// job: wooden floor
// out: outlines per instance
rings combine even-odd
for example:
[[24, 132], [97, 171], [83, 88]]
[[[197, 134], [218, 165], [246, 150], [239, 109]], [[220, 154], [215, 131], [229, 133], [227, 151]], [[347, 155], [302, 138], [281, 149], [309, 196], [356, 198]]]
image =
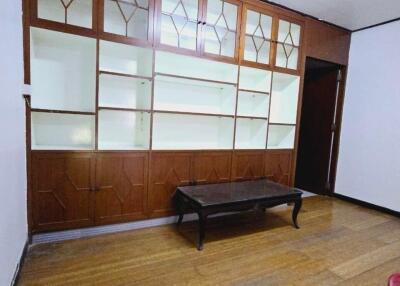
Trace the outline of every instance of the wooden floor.
[[290, 218], [291, 209], [286, 207], [257, 214], [248, 213], [211, 219], [206, 232], [205, 249], [200, 252], [195, 249], [196, 226], [193, 222], [184, 224], [179, 231], [172, 225], [139, 230], [84, 239], [34, 246], [30, 249], [21, 274], [20, 285], [286, 285], [386, 285], [388, 276], [395, 272], [400, 272], [400, 219], [330, 198], [313, 197], [304, 199], [303, 208], [299, 215], [300, 230], [293, 229]]

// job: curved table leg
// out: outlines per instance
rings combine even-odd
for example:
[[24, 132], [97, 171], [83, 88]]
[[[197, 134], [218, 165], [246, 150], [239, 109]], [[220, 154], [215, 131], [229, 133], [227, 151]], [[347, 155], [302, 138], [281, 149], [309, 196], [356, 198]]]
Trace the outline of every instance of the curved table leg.
[[297, 200], [296, 199], [292, 214], [292, 218], [294, 226], [298, 229], [301, 228], [298, 226], [297, 217], [302, 205], [302, 200], [301, 198]]

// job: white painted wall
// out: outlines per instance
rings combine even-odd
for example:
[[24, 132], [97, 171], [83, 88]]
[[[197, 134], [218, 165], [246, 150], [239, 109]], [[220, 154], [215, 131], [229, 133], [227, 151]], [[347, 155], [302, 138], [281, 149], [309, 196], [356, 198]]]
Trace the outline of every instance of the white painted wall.
[[22, 31], [21, 1], [9, 0], [1, 1], [0, 19], [0, 68], [0, 182], [0, 286], [10, 285], [27, 237], [26, 184], [25, 137], [25, 119], [24, 102], [21, 96], [21, 91], [23, 82]]
[[354, 33], [351, 40], [349, 67], [345, 99], [336, 188], [336, 192], [354, 198], [394, 210], [400, 211], [400, 88], [400, 55], [399, 51], [400, 43], [400, 20], [399, 21]]

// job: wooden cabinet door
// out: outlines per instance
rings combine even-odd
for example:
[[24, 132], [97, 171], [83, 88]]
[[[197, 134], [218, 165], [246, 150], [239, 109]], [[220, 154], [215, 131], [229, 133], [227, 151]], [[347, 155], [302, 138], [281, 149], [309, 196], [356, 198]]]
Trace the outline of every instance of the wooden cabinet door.
[[303, 23], [294, 19], [287, 17], [280, 16], [280, 17], [276, 19], [276, 24], [277, 30], [274, 43], [275, 56], [274, 63], [275, 67], [283, 69], [289, 72], [292, 71], [300, 71], [301, 53], [301, 45], [303, 30]]
[[34, 0], [30, 1], [31, 17], [31, 24], [38, 26], [45, 26], [52, 29], [80, 34], [87, 36], [95, 36], [97, 28], [97, 20], [98, 0]]
[[98, 0], [100, 8], [99, 11], [99, 27], [102, 38], [108, 38], [111, 40], [117, 40], [137, 44], [149, 44], [153, 42], [153, 30], [154, 8], [154, 0], [144, 0], [140, 1], [132, 0]]
[[151, 217], [155, 217], [169, 215], [173, 213], [173, 209], [172, 198], [177, 186], [183, 185], [187, 185], [191, 183], [191, 167], [193, 154], [188, 152], [153, 152], [151, 156], [150, 165], [150, 182], [148, 200], [148, 204], [150, 215]]
[[148, 152], [142, 152], [138, 153], [98, 153], [96, 161], [96, 177], [95, 214], [96, 224], [101, 224], [123, 222], [138, 219], [144, 219], [146, 211], [147, 192], [148, 156]]
[[244, 3], [243, 8], [241, 24], [241, 48], [240, 55], [242, 62], [248, 65], [261, 68], [268, 68], [273, 65], [274, 51], [273, 40], [275, 24], [273, 12], [266, 8], [262, 8], [258, 6], [249, 5]]
[[235, 151], [233, 155], [232, 174], [232, 181], [248, 180], [257, 179], [264, 177], [264, 151]]
[[93, 199], [94, 191], [93, 187], [94, 171], [94, 160], [91, 153], [72, 153], [67, 152], [53, 153], [34, 152], [32, 155], [32, 189], [33, 231], [46, 231], [50, 230], [74, 228], [89, 226], [93, 224]]
[[194, 183], [199, 184], [215, 183], [226, 182], [230, 182], [231, 164], [231, 151], [211, 151], [207, 152], [199, 152], [194, 155], [193, 166], [193, 179]]
[[200, 39], [202, 11], [203, 0], [156, 0], [156, 15], [157, 19], [156, 30], [156, 43], [160, 46], [175, 51], [178, 49], [190, 54], [198, 54], [200, 51]]
[[275, 182], [289, 186], [292, 183], [290, 182], [291, 176], [292, 155], [292, 151], [288, 150], [274, 150], [272, 151], [266, 151], [265, 166], [265, 176], [269, 179]]
[[238, 58], [239, 45], [241, 9], [242, 6], [240, 1], [232, 0], [204, 0], [203, 11], [203, 15], [201, 23], [202, 29], [201, 35], [202, 45], [202, 53], [211, 57], [217, 57], [226, 59], [228, 61], [237, 62]]

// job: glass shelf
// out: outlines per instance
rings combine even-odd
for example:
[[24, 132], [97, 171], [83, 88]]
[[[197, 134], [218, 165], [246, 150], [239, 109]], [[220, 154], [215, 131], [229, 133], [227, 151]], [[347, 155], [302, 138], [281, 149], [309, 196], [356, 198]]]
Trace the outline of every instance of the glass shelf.
[[136, 109], [150, 109], [151, 105], [151, 81], [144, 79], [133, 78], [104, 74], [100, 74], [99, 79], [99, 107], [106, 107], [127, 108]]
[[95, 127], [95, 116], [87, 115], [70, 114], [31, 112], [31, 126], [32, 148], [34, 150], [90, 150], [94, 149], [94, 145], [95, 137], [94, 133]]
[[275, 72], [273, 76], [271, 102], [270, 117], [270, 121], [274, 123], [296, 124], [298, 96], [299, 92], [300, 77], [292, 75], [280, 73]]
[[100, 110], [99, 115], [99, 139], [98, 146], [100, 150], [145, 150], [149, 149], [150, 135], [150, 114], [146, 112], [114, 111], [110, 110]]
[[238, 95], [238, 99], [237, 116], [263, 117], [267, 119], [269, 110], [269, 95], [265, 94], [261, 94], [256, 92], [251, 92], [239, 90]]
[[271, 78], [271, 71], [264, 70], [243, 66], [240, 67], [239, 82], [239, 89], [250, 91], [254, 91], [259, 92], [268, 93], [270, 92]]
[[228, 84], [224, 84], [212, 82], [193, 80], [170, 76], [156, 75], [154, 89], [154, 109], [159, 110], [163, 110], [189, 112], [208, 113], [234, 115], [235, 109], [235, 104], [236, 90], [235, 86]]
[[196, 57], [185, 56], [166, 52], [156, 51], [155, 70], [158, 73], [174, 75], [193, 78], [194, 79], [203, 79], [235, 84], [237, 83], [237, 76], [238, 68], [236, 65], [215, 61], [208, 60]]
[[268, 124], [266, 118], [265, 120], [261, 119], [257, 119], [237, 118], [236, 123], [235, 149], [264, 149], [266, 148], [267, 128]]
[[43, 19], [54, 21], [67, 24], [74, 25], [87, 28], [92, 28], [92, 6], [93, 0], [72, 0], [68, 1], [60, 0], [37, 0], [38, 10], [38, 18]]
[[293, 149], [294, 147], [295, 131], [295, 126], [289, 125], [277, 125], [271, 124], [269, 125], [268, 134], [268, 144], [267, 148], [270, 149]]
[[59, 110], [90, 111], [95, 111], [96, 63], [96, 40], [89, 38], [47, 30], [36, 28], [31, 28], [31, 49], [30, 53], [31, 73], [31, 104], [32, 108], [50, 109]]
[[153, 116], [153, 150], [185, 150], [208, 149], [232, 149], [233, 141], [234, 118], [212, 116], [159, 113], [155, 112]]
[[152, 49], [148, 49], [117, 43], [100, 40], [100, 62], [99, 67], [100, 71], [105, 71], [117, 73], [121, 74], [142, 76], [148, 78], [152, 77], [152, 61], [153, 53]]

